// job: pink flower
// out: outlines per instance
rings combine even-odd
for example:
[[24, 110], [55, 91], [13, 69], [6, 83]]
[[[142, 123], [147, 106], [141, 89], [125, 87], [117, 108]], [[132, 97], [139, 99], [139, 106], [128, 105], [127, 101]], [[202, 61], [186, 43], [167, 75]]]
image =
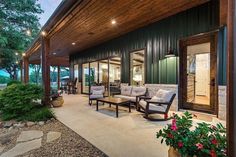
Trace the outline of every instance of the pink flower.
[[182, 141], [178, 142], [178, 147], [181, 148], [183, 147], [183, 143], [181, 142]]
[[170, 132], [168, 135], [169, 138], [173, 139], [174, 137]]
[[200, 143], [197, 143], [196, 145], [198, 149], [202, 149], [203, 147], [204, 146]]
[[211, 143], [215, 145], [219, 142], [214, 138], [214, 139], [211, 140]]
[[171, 130], [176, 131], [177, 130], [177, 126], [176, 125], [172, 125], [171, 128]]
[[213, 150], [211, 150], [210, 153], [211, 157], [217, 157], [216, 152]]
[[172, 121], [171, 130], [176, 131], [177, 129], [176, 123], [176, 119], [173, 119]]
[[215, 130], [216, 130], [216, 126], [212, 125], [211, 124], [211, 128]]

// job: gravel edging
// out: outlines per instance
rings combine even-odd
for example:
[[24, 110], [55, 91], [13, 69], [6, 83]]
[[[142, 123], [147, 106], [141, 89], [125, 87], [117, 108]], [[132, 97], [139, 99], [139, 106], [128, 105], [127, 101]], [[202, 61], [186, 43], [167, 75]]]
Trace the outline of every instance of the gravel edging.
[[[41, 126], [37, 125], [32, 126], [30, 127], [26, 127], [18, 129], [14, 129], [16, 130], [12, 136], [11, 135], [11, 140], [8, 144], [4, 145], [5, 147], [4, 151], [2, 152], [5, 152], [15, 146], [17, 137], [18, 137], [21, 131], [32, 130], [39, 130], [43, 131], [44, 134], [42, 140], [42, 146], [38, 149], [33, 150], [19, 156], [17, 157], [68, 157], [66, 156], [75, 157], [106, 157], [108, 156], [96, 147], [94, 146], [85, 139], [63, 124], [57, 120], [52, 121], [54, 122], [45, 123], [47, 124]], [[61, 132], [61, 137], [58, 139], [49, 143], [46, 143], [46, 139], [48, 131], [52, 131]], [[0, 130], [0, 134], [2, 132], [1, 128]]]

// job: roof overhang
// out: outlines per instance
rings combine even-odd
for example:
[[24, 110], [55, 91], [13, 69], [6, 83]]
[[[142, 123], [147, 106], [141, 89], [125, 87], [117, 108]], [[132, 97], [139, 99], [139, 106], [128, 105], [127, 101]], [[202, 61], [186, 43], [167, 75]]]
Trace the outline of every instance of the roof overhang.
[[[41, 30], [45, 31], [47, 36], [50, 40], [50, 51], [51, 65], [56, 63], [69, 65], [69, 54], [78, 53], [86, 49], [112, 39], [120, 36], [134, 30], [150, 24], [170, 16], [205, 3], [210, 0], [136, 0], [104, 0], [102, 1], [98, 0], [94, 1], [88, 0], [64, 0], [59, 6]], [[26, 54], [29, 58], [30, 63], [40, 63], [41, 34], [38, 35], [38, 36], [30, 47], [26, 52]], [[116, 20], [116, 24], [111, 23], [112, 20]], [[75, 42], [75, 46], [71, 44]], [[64, 58], [65, 62], [61, 62]], [[57, 63], [60, 59], [61, 63]]]

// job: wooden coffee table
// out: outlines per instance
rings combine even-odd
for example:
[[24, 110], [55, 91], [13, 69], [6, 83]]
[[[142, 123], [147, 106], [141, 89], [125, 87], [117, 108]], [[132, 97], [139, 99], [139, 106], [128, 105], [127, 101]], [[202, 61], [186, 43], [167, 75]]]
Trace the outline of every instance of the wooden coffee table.
[[97, 112], [98, 110], [98, 102], [107, 103], [108, 103], [111, 108], [111, 105], [115, 105], [116, 107], [116, 117], [118, 117], [118, 106], [121, 106], [128, 105], [129, 109], [129, 112], [131, 112], [131, 104], [130, 100], [122, 98], [108, 97], [103, 98], [97, 99], [96, 108]]

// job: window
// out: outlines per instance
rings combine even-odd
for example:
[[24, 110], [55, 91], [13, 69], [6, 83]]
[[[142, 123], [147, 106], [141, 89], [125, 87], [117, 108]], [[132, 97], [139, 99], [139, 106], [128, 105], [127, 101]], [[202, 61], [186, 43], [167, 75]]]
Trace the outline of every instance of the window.
[[145, 52], [144, 50], [141, 50], [137, 51], [130, 53], [130, 84], [134, 86], [140, 86], [144, 84], [145, 82]]

